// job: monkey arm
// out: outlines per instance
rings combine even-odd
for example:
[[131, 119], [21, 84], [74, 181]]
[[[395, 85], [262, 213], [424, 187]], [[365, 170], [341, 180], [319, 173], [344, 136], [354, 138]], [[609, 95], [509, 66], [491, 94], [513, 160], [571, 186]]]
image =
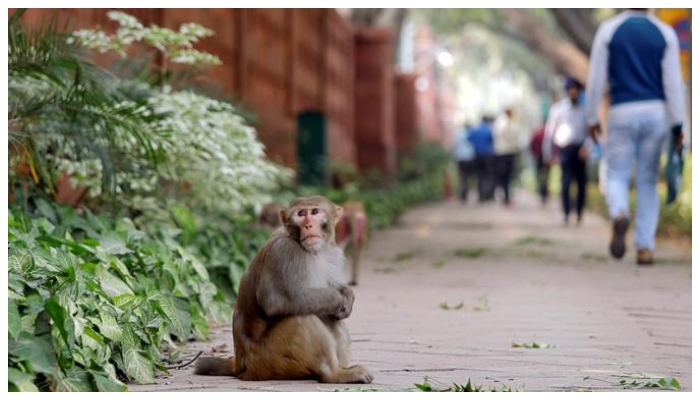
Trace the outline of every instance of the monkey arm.
[[343, 313], [346, 305], [345, 298], [338, 289], [330, 288], [316, 288], [279, 290], [272, 285], [266, 285], [264, 284], [259, 286], [256, 292], [256, 296], [260, 306], [266, 315], [270, 317], [275, 317], [297, 315], [306, 315], [335, 316]]

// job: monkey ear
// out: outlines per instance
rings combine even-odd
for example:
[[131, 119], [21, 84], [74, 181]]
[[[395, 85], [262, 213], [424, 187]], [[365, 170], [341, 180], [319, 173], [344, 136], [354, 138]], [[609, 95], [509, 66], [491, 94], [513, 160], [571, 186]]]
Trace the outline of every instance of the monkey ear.
[[286, 225], [286, 214], [284, 209], [283, 209], [279, 211], [279, 217], [282, 224], [282, 225]]

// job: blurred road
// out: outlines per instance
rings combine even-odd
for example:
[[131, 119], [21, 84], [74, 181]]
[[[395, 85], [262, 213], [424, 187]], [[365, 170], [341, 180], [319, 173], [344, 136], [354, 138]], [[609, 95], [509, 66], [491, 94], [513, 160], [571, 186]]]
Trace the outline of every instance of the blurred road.
[[[659, 241], [653, 268], [636, 267], [631, 231], [627, 234], [628, 252], [621, 262], [610, 258], [607, 249], [610, 232], [608, 221], [589, 212], [580, 227], [562, 225], [559, 204], [554, 201], [543, 208], [534, 195], [521, 191], [515, 194], [515, 207], [507, 209], [497, 204], [479, 205], [472, 202], [463, 206], [451, 201], [418, 207], [406, 213], [395, 226], [375, 234], [364, 254], [353, 314], [348, 320], [352, 338], [353, 360], [374, 372], [374, 382], [369, 385], [322, 385], [314, 381], [280, 381], [246, 382], [227, 377], [204, 377], [192, 375], [192, 366], [177, 370], [154, 385], [130, 385], [130, 391], [249, 391], [406, 390], [426, 379], [436, 389], [470, 381], [487, 389], [509, 389], [521, 391], [588, 391], [659, 390], [625, 387], [621, 382], [654, 383], [660, 375], [677, 378], [683, 391], [692, 391], [691, 245]], [[190, 343], [183, 359], [191, 358], [200, 350], [223, 350], [216, 355], [229, 356], [232, 350], [230, 327], [221, 327], [208, 343]]]

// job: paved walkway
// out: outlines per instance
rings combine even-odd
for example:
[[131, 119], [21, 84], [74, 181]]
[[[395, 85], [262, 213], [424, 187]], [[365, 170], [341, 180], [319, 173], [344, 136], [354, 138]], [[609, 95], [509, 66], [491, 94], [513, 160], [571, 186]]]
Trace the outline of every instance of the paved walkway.
[[[460, 206], [453, 201], [419, 207], [407, 212], [394, 227], [375, 234], [365, 253], [353, 314], [347, 321], [351, 332], [353, 360], [373, 370], [374, 382], [370, 385], [321, 385], [314, 381], [280, 381], [246, 382], [227, 377], [204, 377], [192, 375], [192, 366], [175, 371], [154, 385], [130, 386], [131, 391], [299, 391], [380, 389], [385, 390], [409, 389], [428, 378], [434, 388], [471, 381], [485, 388], [508, 388], [521, 391], [625, 391], [619, 380], [637, 373], [676, 377], [684, 391], [692, 391], [691, 342], [691, 247], [661, 242], [656, 252], [657, 264], [651, 268], [636, 267], [634, 248], [620, 261], [612, 260], [608, 254], [609, 224], [597, 215], [587, 214], [581, 227], [562, 225], [558, 203], [542, 208], [534, 196], [522, 191], [515, 194], [515, 206], [508, 210], [497, 204]], [[230, 327], [217, 328], [211, 342], [190, 344], [184, 358], [191, 357], [199, 350], [223, 349], [218, 355], [229, 355], [232, 347]], [[535, 343], [545, 348], [514, 347]]]

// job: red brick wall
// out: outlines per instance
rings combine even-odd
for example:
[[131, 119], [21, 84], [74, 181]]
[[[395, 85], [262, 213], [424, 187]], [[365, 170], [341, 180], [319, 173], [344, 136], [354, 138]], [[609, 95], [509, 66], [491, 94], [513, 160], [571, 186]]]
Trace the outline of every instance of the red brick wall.
[[394, 86], [393, 71], [391, 59], [393, 38], [389, 30], [381, 28], [362, 28], [356, 32], [355, 41], [355, 125], [358, 167], [363, 171], [376, 168], [392, 176], [395, 171], [396, 167], [396, 149], [394, 133]]
[[[196, 48], [215, 54], [222, 59], [224, 65], [209, 69], [200, 77], [202, 81], [221, 86], [221, 93], [233, 95], [257, 115], [259, 137], [266, 146], [269, 157], [293, 168], [296, 164], [296, 114], [301, 111], [313, 109], [326, 113], [329, 139], [329, 154], [331, 158], [356, 163], [353, 129], [354, 98], [353, 77], [354, 36], [352, 26], [331, 9], [122, 9], [138, 18], [146, 26], [152, 23], [177, 30], [182, 23], [195, 22], [215, 31], [215, 35], [198, 43]], [[63, 21], [69, 16], [72, 28], [94, 28], [100, 24], [109, 29], [115, 29], [117, 25], [106, 18], [107, 9], [57, 9]], [[25, 15], [25, 22], [38, 23], [54, 9], [31, 9]], [[115, 57], [102, 57], [102, 63], [107, 63]], [[15, 9], [9, 9], [10, 16]]]

